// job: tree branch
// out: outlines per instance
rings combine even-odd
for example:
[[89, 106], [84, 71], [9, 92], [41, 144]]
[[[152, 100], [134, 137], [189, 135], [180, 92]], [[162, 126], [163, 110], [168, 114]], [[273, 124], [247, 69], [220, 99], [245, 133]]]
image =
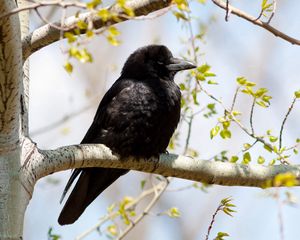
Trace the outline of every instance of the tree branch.
[[222, 0], [211, 0], [214, 2], [213, 3], [227, 11], [228, 11], [229, 8], [229, 12], [248, 21], [265, 29], [273, 34], [277, 37], [281, 38], [291, 43], [291, 44], [300, 45], [300, 40], [293, 38], [278, 30], [270, 25], [269, 24], [268, 22], [264, 22], [259, 19], [244, 12], [239, 9], [234, 7], [230, 5], [227, 6], [226, 4], [227, 3]]
[[[59, 40], [61, 30], [52, 26], [57, 26], [64, 29], [68, 29], [68, 31], [73, 31], [76, 27], [76, 23], [80, 20], [85, 22], [92, 21], [93, 25], [95, 29], [99, 29], [103, 27], [111, 25], [131, 19], [127, 17], [125, 11], [117, 5], [113, 5], [107, 8], [112, 15], [116, 15], [119, 19], [113, 19], [106, 22], [102, 21], [102, 19], [94, 13], [84, 13], [80, 14], [77, 19], [74, 16], [67, 18], [63, 26], [60, 22], [58, 22], [51, 24], [47, 24], [35, 30], [23, 39], [23, 59], [27, 59], [31, 54], [44, 47]], [[131, 9], [132, 9], [136, 17], [146, 15], [150, 13], [167, 7], [171, 4], [172, 0], [132, 0], [127, 2], [126, 1], [126, 6]], [[80, 33], [84, 33], [84, 30]]]
[[159, 159], [155, 158], [145, 159], [138, 159], [131, 157], [124, 159], [118, 158], [120, 157], [111, 153], [110, 149], [101, 144], [95, 145], [77, 145], [61, 147], [55, 150], [40, 150], [32, 143], [32, 149], [29, 160], [23, 164], [23, 172], [30, 172], [32, 179], [27, 180], [33, 184], [39, 179], [52, 173], [73, 168], [97, 167], [116, 168], [128, 169], [151, 173], [159, 174], [165, 176], [169, 176], [204, 182], [208, 184], [215, 184], [231, 186], [249, 186], [260, 187], [264, 185], [268, 179], [272, 179], [279, 173], [293, 172], [298, 178], [300, 175], [300, 165], [276, 165], [272, 166], [236, 164], [227, 162], [222, 162], [202, 160], [192, 158], [173, 154], [161, 154]]

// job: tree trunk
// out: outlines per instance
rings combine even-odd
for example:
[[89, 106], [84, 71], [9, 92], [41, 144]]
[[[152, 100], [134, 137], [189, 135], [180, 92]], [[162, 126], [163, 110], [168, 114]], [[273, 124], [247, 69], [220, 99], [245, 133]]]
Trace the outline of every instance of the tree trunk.
[[[30, 198], [30, 194], [22, 182], [19, 174], [22, 162], [22, 145], [27, 124], [27, 119], [23, 119], [23, 116], [27, 116], [26, 112], [22, 81], [22, 51], [20, 25], [18, 14], [12, 16], [0, 19], [0, 62], [1, 66], [0, 71], [0, 240], [13, 239], [22, 239], [23, 223], [25, 210]], [[1, 0], [0, 7], [0, 12], [2, 13], [10, 11], [17, 6], [14, 0]]]

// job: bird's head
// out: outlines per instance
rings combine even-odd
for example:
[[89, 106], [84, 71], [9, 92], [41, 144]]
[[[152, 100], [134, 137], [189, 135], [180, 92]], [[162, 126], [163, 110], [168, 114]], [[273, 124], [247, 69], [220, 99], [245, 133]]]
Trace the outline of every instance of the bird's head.
[[140, 79], [143, 79], [151, 77], [158, 78], [166, 80], [172, 80], [177, 72], [183, 70], [191, 69], [196, 67], [195, 65], [185, 60], [174, 58], [172, 54], [168, 48], [162, 45], [149, 45], [138, 49], [129, 56], [123, 67], [122, 72], [122, 76], [125, 77]]

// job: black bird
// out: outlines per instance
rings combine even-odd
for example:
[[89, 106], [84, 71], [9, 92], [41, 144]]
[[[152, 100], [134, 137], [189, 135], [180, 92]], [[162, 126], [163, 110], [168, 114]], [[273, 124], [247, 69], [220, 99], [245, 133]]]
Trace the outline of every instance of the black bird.
[[[168, 48], [162, 45], [150, 45], [138, 49], [129, 56], [122, 70], [121, 75], [107, 92], [104, 96], [98, 108], [93, 122], [81, 143], [86, 144], [99, 143], [104, 144], [109, 147], [112, 151], [123, 157], [131, 156], [148, 158], [165, 152], [171, 137], [178, 123], [180, 116], [181, 93], [179, 88], [174, 81], [174, 77], [177, 72], [182, 70], [194, 68], [194, 65], [186, 61], [174, 58]], [[86, 208], [97, 196], [122, 175], [128, 172], [129, 170], [104, 168], [83, 168], [74, 170], [64, 190], [61, 201], [77, 176], [81, 175], [63, 208], [58, 219], [59, 224], [63, 225], [72, 223], [76, 221]]]

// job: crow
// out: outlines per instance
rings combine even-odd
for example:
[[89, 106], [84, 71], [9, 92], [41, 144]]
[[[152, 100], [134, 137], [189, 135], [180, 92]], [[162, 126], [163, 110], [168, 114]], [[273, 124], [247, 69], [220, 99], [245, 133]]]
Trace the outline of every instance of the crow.
[[[179, 71], [196, 67], [190, 62], [173, 57], [169, 49], [162, 45], [149, 45], [140, 48], [131, 54], [125, 63], [120, 76], [106, 93], [103, 98], [98, 108], [92, 124], [86, 134], [81, 143], [84, 144], [104, 144], [122, 157], [126, 157], [130, 156], [147, 158], [158, 155], [165, 152], [171, 137], [177, 126], [180, 116], [181, 94], [179, 87], [175, 84], [174, 79], [175, 74]], [[91, 202], [110, 185], [121, 176], [129, 171], [122, 169], [98, 168], [81, 168], [74, 170], [68, 182], [62, 195], [61, 201], [78, 175], [80, 175], [78, 180], [63, 208], [58, 219], [59, 225], [72, 224], [77, 220]]]

